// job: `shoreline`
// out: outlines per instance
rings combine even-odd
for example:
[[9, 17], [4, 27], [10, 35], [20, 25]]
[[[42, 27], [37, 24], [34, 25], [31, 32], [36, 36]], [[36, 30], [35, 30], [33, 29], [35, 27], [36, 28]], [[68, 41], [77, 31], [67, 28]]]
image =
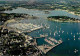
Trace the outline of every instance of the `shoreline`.
[[[19, 22], [20, 21], [19, 19], [17, 22], [15, 19], [11, 19], [11, 20], [9, 20], [4, 23], [4, 26], [9, 27], [9, 28], [12, 28], [13, 30], [16, 30], [17, 32], [22, 32], [23, 33], [23, 32], [26, 32], [29, 33], [33, 31], [38, 30], [38, 29], [42, 29], [43, 28], [43, 26], [40, 26], [41, 25], [38, 26], [33, 24], [30, 24], [30, 23], [27, 24], [27, 23], [24, 23], [24, 24], [21, 23]], [[34, 28], [31, 27], [31, 29], [30, 30], [26, 30], [26, 27], [28, 27], [27, 25], [29, 25], [29, 26], [34, 26]], [[16, 23], [15, 25], [12, 25], [12, 26], [16, 26], [16, 28], [7, 25], [11, 23]], [[20, 26], [22, 29], [17, 28], [20, 25]], [[22, 30], [25, 29], [26, 31]], [[23, 20], [22, 18], [21, 20]], [[24, 27], [22, 25], [24, 25]], [[26, 26], [26, 27], [25, 27]]]
[[73, 12], [68, 10], [58, 9], [54, 9], [56, 10], [60, 10], [65, 11], [71, 14], [75, 15], [80, 16], [80, 14], [76, 14]]
[[69, 21], [62, 21], [50, 18], [48, 18], [48, 20], [56, 22], [62, 22], [60, 23], [64, 22], [69, 23], [67, 22], [74, 23], [80, 23], [80, 21], [71, 21], [73, 20]]
[[[74, 12], [67, 10], [59, 9], [55, 9], [53, 10], [58, 10], [56, 11], [60, 10], [65, 11], [74, 15], [80, 16], [80, 14], [75, 14]], [[30, 10], [35, 10], [46, 11], [47, 10], [48, 11], [53, 9], [33, 9], [32, 9]], [[16, 7], [18, 8], [22, 8], [24, 7]], [[29, 10], [28, 9], [28, 8], [24, 8], [25, 9]]]

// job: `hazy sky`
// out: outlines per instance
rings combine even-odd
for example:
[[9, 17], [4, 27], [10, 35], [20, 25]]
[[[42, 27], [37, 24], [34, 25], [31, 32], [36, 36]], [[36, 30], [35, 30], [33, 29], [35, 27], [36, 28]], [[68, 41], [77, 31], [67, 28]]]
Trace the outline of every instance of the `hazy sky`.
[[[29, 0], [0, 0], [0, 1], [29, 1]], [[44, 1], [44, 0], [37, 0], [37, 1]], [[52, 1], [52, 0], [48, 0], [48, 1]], [[31, 1], [34, 1], [34, 0], [31, 0]], [[67, 0], [65, 0], [66, 2]], [[68, 0], [69, 2], [70, 0]], [[60, 0], [57, 0], [60, 1]], [[77, 1], [80, 1], [80, 0]], [[53, 0], [53, 1], [55, 1]], [[46, 0], [45, 1], [46, 1]], [[63, 0], [64, 1], [64, 0]], [[73, 1], [74, 1], [74, 0]], [[76, 0], [75, 0], [76, 1]]]
[[[29, 1], [29, 0], [0, 0], [0, 1]], [[44, 0], [37, 0], [37, 1], [44, 1]], [[35, 1], [35, 0], [30, 0], [30, 1]], [[52, 0], [48, 0], [48, 1], [52, 1]], [[47, 0], [45, 0], [46, 2]], [[67, 0], [65, 0], [66, 2]], [[69, 2], [70, 0], [68, 0]], [[79, 2], [80, 0], [78, 0]], [[60, 0], [57, 0], [60, 1]], [[74, 0], [71, 1], [74, 1]], [[55, 1], [53, 0], [53, 1]], [[64, 0], [63, 1], [64, 1]], [[76, 0], [75, 0], [76, 1]]]

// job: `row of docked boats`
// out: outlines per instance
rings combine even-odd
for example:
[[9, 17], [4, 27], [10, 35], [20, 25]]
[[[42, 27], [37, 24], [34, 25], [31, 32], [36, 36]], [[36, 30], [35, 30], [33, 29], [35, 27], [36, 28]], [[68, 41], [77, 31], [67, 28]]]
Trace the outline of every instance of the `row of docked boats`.
[[[49, 37], [48, 40], [46, 37], [44, 40], [51, 45], [55, 45], [62, 43], [62, 40], [57, 40], [53, 38]], [[55, 44], [55, 43], [56, 43], [57, 44]]]

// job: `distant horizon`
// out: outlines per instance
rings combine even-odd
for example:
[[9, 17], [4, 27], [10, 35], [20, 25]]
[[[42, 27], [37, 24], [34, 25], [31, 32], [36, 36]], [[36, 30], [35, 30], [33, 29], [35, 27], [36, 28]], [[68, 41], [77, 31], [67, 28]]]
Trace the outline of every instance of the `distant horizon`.
[[0, 0], [1, 1], [80, 1], [80, 0]]

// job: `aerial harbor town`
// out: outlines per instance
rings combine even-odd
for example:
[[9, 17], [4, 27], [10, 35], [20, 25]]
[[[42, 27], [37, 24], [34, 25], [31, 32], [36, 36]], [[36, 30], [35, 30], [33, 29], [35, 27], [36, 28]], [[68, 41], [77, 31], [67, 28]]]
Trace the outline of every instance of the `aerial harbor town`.
[[0, 0], [0, 56], [80, 56], [80, 0]]

